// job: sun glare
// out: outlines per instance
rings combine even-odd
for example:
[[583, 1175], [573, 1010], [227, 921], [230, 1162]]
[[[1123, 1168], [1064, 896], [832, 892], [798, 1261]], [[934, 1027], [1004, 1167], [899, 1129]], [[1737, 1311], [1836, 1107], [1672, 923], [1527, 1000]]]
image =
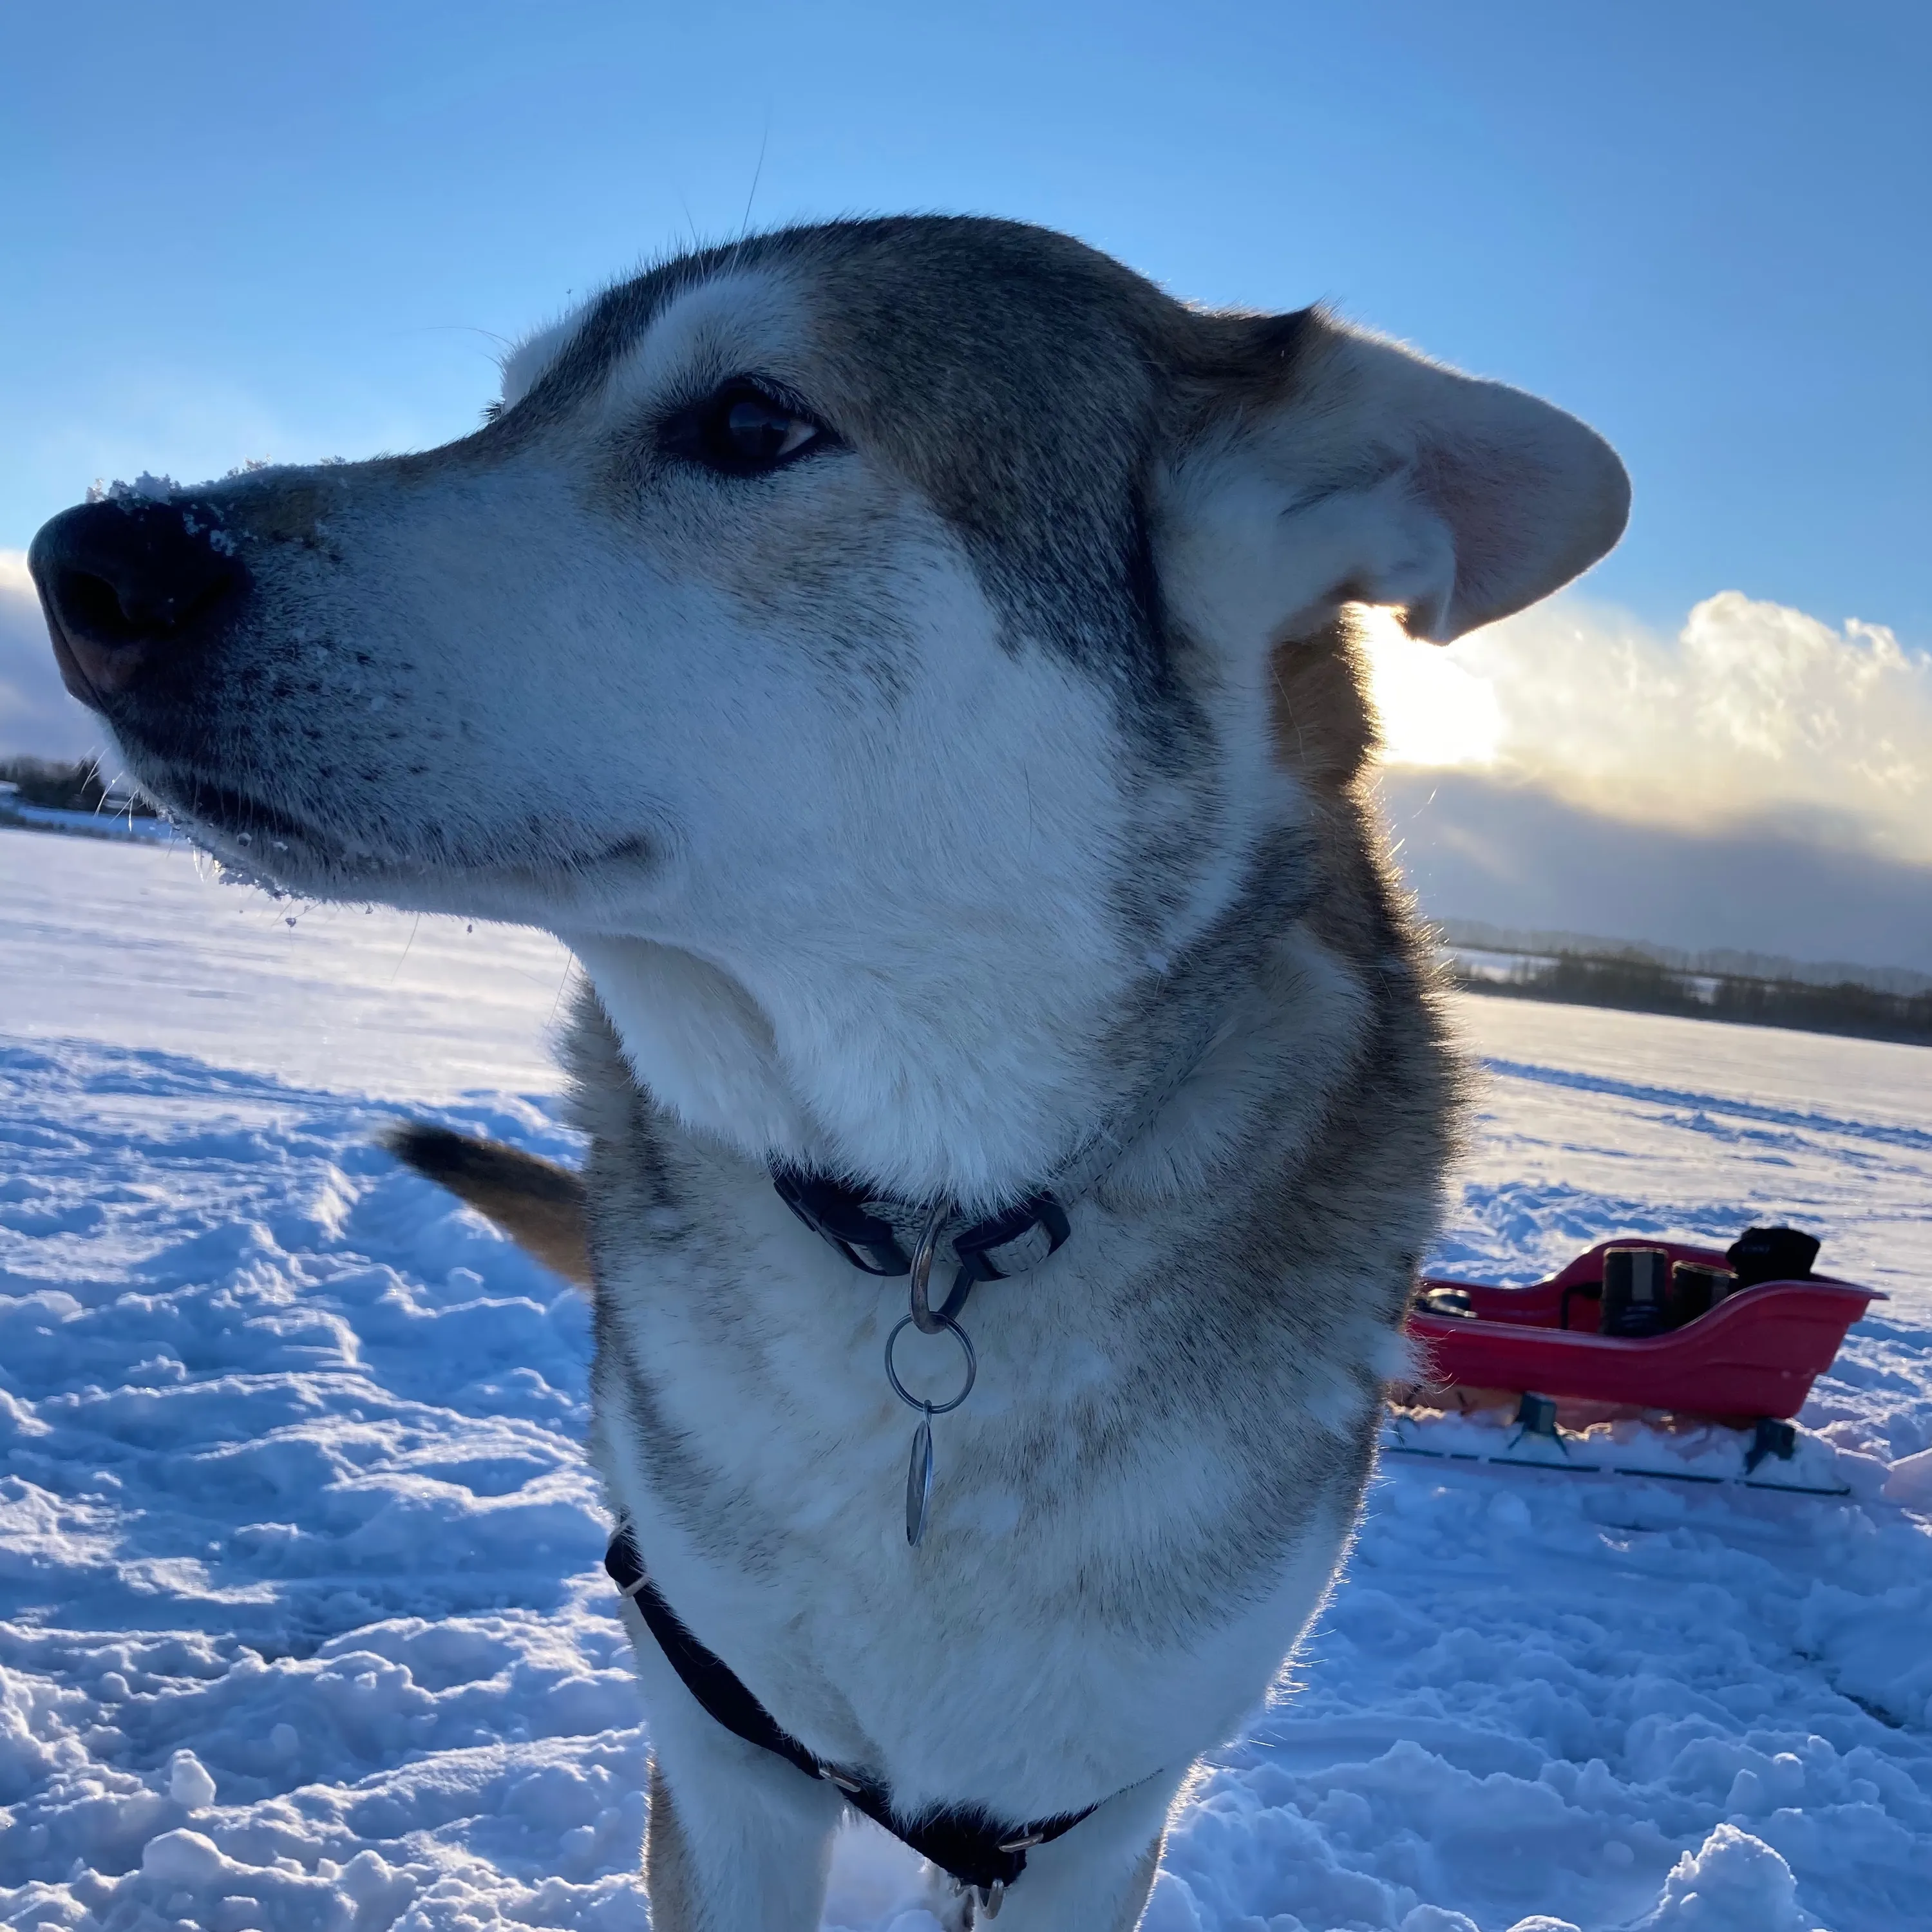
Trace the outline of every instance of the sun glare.
[[1496, 763], [1503, 734], [1502, 711], [1492, 685], [1450, 656], [1448, 650], [1411, 640], [1391, 611], [1375, 608], [1365, 612], [1365, 633], [1372, 694], [1382, 725], [1385, 758], [1390, 763], [1423, 766], [1485, 766]]

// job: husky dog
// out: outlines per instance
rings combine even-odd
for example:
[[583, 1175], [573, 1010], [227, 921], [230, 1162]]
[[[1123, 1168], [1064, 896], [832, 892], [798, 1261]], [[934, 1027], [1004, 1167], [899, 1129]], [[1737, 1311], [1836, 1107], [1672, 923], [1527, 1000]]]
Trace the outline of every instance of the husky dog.
[[1591, 430], [1516, 390], [1460, 375], [1324, 315], [1202, 312], [1072, 239], [993, 220], [906, 218], [799, 227], [673, 260], [612, 289], [514, 353], [484, 428], [432, 452], [111, 498], [56, 518], [31, 554], [62, 666], [145, 788], [224, 862], [302, 894], [520, 921], [560, 934], [589, 976], [570, 1056], [590, 1150], [583, 1181], [511, 1154], [418, 1135], [404, 1149], [592, 1286], [596, 1460], [622, 1532], [613, 1553], [651, 1724], [647, 1882], [660, 1932], [784, 1932], [818, 1924], [834, 1828], [854, 1804], [928, 1852], [946, 1922], [1112, 1932], [1138, 1922], [1172, 1804], [1198, 1756], [1253, 1712], [1329, 1586], [1349, 1538], [1451, 1134], [1455, 1078], [1422, 948], [1388, 868], [1364, 775], [1373, 736], [1351, 606], [1398, 606], [1416, 638], [1447, 640], [1552, 591], [1612, 545], [1628, 508], [1623, 469]]

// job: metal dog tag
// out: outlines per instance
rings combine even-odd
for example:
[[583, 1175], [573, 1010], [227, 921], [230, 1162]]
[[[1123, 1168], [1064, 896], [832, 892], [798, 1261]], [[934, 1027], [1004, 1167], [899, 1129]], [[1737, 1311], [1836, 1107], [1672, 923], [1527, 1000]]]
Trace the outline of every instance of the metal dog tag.
[[961, 1406], [971, 1391], [976, 1376], [976, 1358], [970, 1339], [956, 1319], [941, 1311], [932, 1311], [935, 1332], [949, 1334], [960, 1350], [964, 1376], [959, 1390], [949, 1401], [937, 1403], [912, 1394], [901, 1380], [896, 1365], [895, 1351], [901, 1335], [916, 1325], [914, 1316], [903, 1316], [890, 1332], [885, 1346], [885, 1367], [892, 1388], [899, 1400], [920, 1414], [908, 1468], [906, 1494], [906, 1532], [908, 1544], [916, 1548], [921, 1542], [926, 1525], [934, 1480], [931, 1422], [934, 1415], [948, 1414]]
[[908, 1466], [906, 1490], [906, 1536], [909, 1545], [916, 1547], [921, 1542], [926, 1527], [934, 1478], [930, 1407], [924, 1407], [914, 1434]]

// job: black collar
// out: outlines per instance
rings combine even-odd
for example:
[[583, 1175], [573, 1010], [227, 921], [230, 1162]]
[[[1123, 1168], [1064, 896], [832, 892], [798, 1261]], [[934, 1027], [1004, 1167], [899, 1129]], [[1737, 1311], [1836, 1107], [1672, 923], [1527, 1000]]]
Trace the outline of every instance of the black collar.
[[[909, 1221], [924, 1211], [833, 1178], [777, 1168], [772, 1174], [775, 1190], [798, 1217], [856, 1269], [883, 1278], [907, 1276], [911, 1260], [892, 1222], [873, 1210], [898, 1206]], [[1001, 1214], [973, 1222], [950, 1235], [958, 1269], [943, 1312], [956, 1316], [974, 1284], [1028, 1271], [1056, 1251], [1068, 1238], [1070, 1227], [1065, 1211], [1053, 1194], [1042, 1190]]]
[[[970, 1223], [950, 1235], [958, 1269], [944, 1312], [955, 1316], [975, 1282], [1027, 1272], [1055, 1252], [1068, 1238], [1069, 1226], [1063, 1202], [1080, 1197], [1102, 1179], [1194, 1072], [1220, 1029], [1220, 1014], [1210, 1011], [1199, 1022], [1135, 1105], [1101, 1124], [1051, 1177], [1051, 1182], [1006, 1211]], [[918, 1228], [932, 1211], [932, 1204], [916, 1204], [842, 1178], [779, 1164], [770, 1169], [776, 1190], [799, 1218], [856, 1269], [880, 1277], [905, 1276], [912, 1262], [892, 1216], [905, 1227]]]

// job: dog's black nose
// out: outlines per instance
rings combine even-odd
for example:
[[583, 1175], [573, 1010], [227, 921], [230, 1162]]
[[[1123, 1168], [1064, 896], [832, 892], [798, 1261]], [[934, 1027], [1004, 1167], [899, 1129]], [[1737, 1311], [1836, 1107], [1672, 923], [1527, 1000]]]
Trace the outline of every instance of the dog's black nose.
[[160, 657], [178, 652], [206, 640], [247, 585], [248, 577], [216, 506], [190, 499], [112, 499], [67, 510], [42, 527], [32, 542], [28, 562], [44, 607], [63, 680], [74, 696], [98, 710], [110, 697], [126, 690]]

